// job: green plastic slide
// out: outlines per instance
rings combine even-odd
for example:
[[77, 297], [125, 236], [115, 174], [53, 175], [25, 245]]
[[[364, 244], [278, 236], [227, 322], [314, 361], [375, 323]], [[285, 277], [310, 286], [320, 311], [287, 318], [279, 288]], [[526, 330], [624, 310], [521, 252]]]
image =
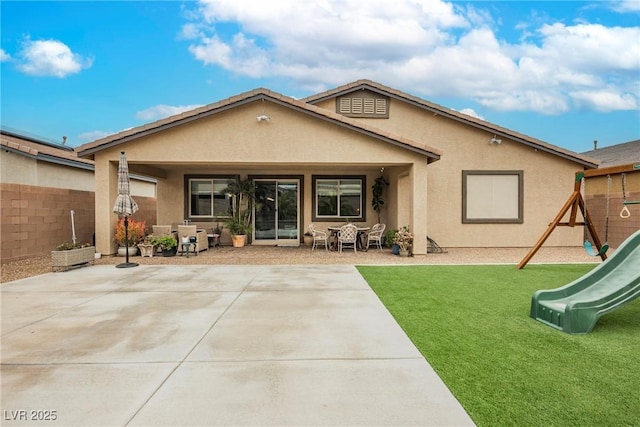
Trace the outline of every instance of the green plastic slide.
[[586, 334], [593, 329], [599, 317], [620, 307], [632, 301], [640, 296], [640, 229], [623, 242], [609, 258], [585, 275], [571, 283], [557, 289], [536, 291], [532, 297], [530, 317], [569, 334]]

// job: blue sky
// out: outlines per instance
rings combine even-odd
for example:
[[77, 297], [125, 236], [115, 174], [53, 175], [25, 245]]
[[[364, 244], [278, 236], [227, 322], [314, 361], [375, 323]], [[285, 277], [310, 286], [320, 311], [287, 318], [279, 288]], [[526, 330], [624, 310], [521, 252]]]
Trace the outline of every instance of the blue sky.
[[57, 141], [67, 135], [69, 145], [77, 146], [116, 132], [262, 86], [292, 97], [303, 97], [359, 79], [369, 79], [577, 152], [589, 151], [597, 138], [600, 147], [640, 139], [640, 1], [549, 1], [285, 0], [262, 2], [254, 0], [214, 0], [210, 1], [66, 2], [0, 1], [1, 25], [0, 54], [1, 126]]

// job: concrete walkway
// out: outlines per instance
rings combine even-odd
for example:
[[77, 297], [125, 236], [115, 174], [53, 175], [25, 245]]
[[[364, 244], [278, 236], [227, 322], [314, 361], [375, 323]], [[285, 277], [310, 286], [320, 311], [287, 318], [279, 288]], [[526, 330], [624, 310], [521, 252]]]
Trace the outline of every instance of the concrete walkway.
[[215, 266], [211, 265], [168, 266], [148, 265], [119, 270], [110, 265], [101, 265], [60, 273], [52, 273], [4, 284], [0, 289], [2, 297], [2, 399], [1, 403], [2, 425], [107, 425], [111, 426], [188, 425], [422, 425], [473, 425], [472, 421], [352, 265]]

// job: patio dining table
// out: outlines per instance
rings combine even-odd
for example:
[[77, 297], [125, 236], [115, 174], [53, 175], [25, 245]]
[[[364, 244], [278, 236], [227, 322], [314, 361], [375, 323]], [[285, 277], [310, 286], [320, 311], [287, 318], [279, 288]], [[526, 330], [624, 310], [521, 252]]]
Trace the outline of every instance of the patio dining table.
[[[363, 251], [367, 251], [365, 239], [367, 233], [371, 227], [365, 226], [360, 226], [356, 225], [358, 234], [357, 241], [357, 249]], [[330, 234], [330, 239], [331, 241], [330, 246], [330, 250], [337, 250], [338, 246], [338, 233], [341, 229], [342, 225], [340, 226], [331, 226], [327, 227]]]

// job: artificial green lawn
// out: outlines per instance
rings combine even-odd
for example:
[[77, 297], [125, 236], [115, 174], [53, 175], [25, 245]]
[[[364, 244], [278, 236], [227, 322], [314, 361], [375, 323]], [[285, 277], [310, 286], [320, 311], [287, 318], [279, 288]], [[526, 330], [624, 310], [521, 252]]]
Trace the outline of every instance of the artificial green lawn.
[[482, 426], [640, 426], [640, 299], [600, 318], [592, 332], [585, 335], [569, 335], [529, 318], [531, 296], [535, 290], [555, 288], [574, 281], [596, 265], [530, 265], [522, 270], [507, 266], [363, 266], [358, 269], [407, 334], [465, 408], [476, 424]]

